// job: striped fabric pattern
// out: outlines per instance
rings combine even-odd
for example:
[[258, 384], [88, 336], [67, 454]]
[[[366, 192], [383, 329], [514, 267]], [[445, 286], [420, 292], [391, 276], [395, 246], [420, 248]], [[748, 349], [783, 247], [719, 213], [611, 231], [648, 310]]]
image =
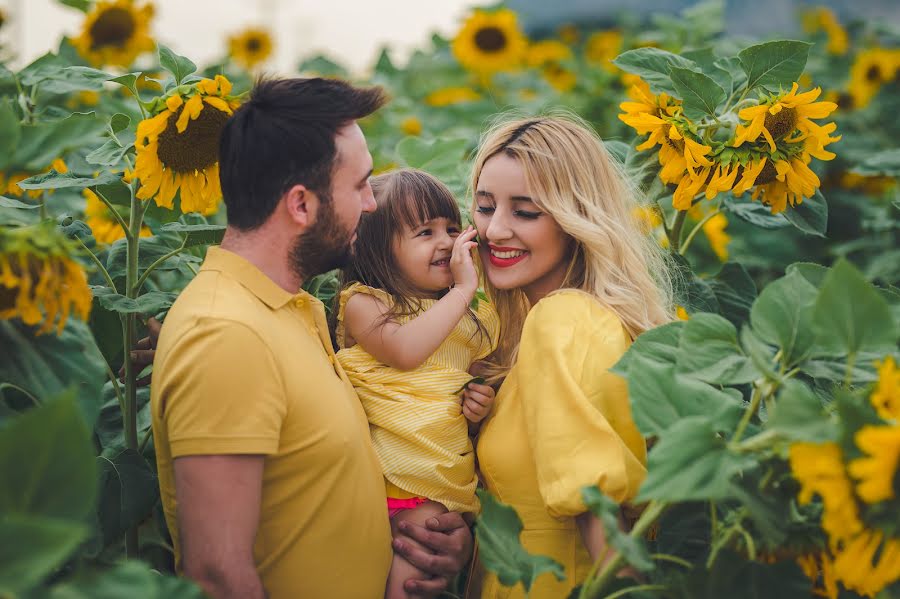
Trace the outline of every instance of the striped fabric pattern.
[[[483, 327], [483, 332], [470, 316], [465, 316], [435, 353], [414, 371], [402, 371], [382, 364], [358, 345], [340, 349], [336, 356], [355, 388], [368, 417], [373, 444], [380, 461], [390, 495], [405, 495], [390, 491], [398, 489], [408, 495], [422, 496], [441, 503], [451, 511], [477, 512], [479, 508], [475, 493], [476, 479], [473, 448], [468, 435], [467, 422], [461, 412], [460, 388], [472, 378], [467, 371], [473, 362], [490, 354], [496, 347], [499, 336], [499, 318], [491, 305], [481, 300], [474, 313]], [[355, 283], [341, 292], [338, 316], [338, 344], [343, 345], [343, 323], [345, 302], [356, 292], [375, 296], [389, 306], [392, 302], [389, 293]], [[422, 311], [426, 310], [437, 300], [422, 300]], [[398, 319], [401, 324], [414, 319], [414, 315]]]

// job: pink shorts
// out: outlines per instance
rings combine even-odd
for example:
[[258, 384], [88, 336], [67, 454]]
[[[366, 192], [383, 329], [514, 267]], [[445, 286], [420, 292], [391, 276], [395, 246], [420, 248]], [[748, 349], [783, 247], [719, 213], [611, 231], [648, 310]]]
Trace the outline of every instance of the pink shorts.
[[424, 497], [416, 497], [403, 499], [387, 497], [387, 506], [390, 519], [400, 512], [408, 509], [412, 509], [428, 501], [428, 499]]

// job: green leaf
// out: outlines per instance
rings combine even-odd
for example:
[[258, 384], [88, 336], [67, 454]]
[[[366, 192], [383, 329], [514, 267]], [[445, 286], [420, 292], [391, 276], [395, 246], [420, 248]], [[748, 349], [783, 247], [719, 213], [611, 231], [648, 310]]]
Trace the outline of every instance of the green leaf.
[[718, 385], [735, 385], [748, 383], [758, 379], [760, 375], [749, 358], [745, 356], [737, 340], [737, 332], [733, 324], [724, 318], [714, 314], [700, 313], [692, 316], [685, 326], [681, 335], [677, 368], [679, 372], [707, 383]]
[[648, 475], [640, 489], [637, 501], [657, 499], [668, 502], [700, 500], [720, 500], [731, 496], [731, 478], [745, 468], [752, 466], [755, 462], [753, 457], [734, 453], [728, 450], [723, 439], [717, 434], [709, 421], [701, 417], [690, 417], [676, 422], [653, 448], [648, 457]]
[[193, 582], [186, 578], [162, 575], [140, 560], [129, 560], [116, 565], [111, 569], [100, 572], [82, 572], [75, 577], [52, 587], [46, 595], [46, 599], [121, 599], [125, 597], [133, 597], [143, 599], [202, 599], [207, 596]]
[[177, 54], [167, 47], [160, 44], [158, 47], [160, 65], [169, 72], [173, 74], [176, 85], [180, 85], [187, 76], [193, 74], [197, 69], [197, 65], [187, 58]]
[[[160, 258], [168, 254], [179, 246], [172, 247], [161, 242], [157, 236], [153, 238], [141, 238], [139, 242], [140, 247], [139, 260], [139, 269], [141, 273]], [[126, 276], [127, 240], [119, 239], [110, 246], [106, 259], [106, 268], [112, 278], [117, 279]], [[178, 270], [185, 264], [199, 264], [202, 259], [187, 252], [183, 252], [167, 260], [155, 268], [159, 270]]]
[[803, 262], [798, 262], [792, 264], [787, 267], [786, 272], [789, 275], [796, 272], [812, 285], [818, 289], [820, 289], [830, 269], [820, 264]]
[[41, 171], [56, 158], [60, 157], [70, 150], [79, 149], [92, 140], [105, 126], [105, 121], [92, 112], [87, 113], [74, 113], [62, 120], [50, 123], [40, 123], [36, 125], [23, 127], [21, 141], [15, 152], [15, 163], [25, 166], [26, 170]]
[[883, 176], [900, 177], [900, 148], [893, 148], [879, 151], [867, 155], [863, 162], [852, 168], [850, 172], [866, 176]]
[[122, 163], [126, 155], [132, 150], [135, 139], [134, 132], [128, 131], [117, 139], [108, 139], [104, 144], [92, 151], [86, 156], [85, 160], [90, 164], [109, 167], [118, 165]]
[[763, 204], [758, 202], [753, 202], [745, 197], [742, 199], [727, 193], [724, 202], [724, 207], [727, 212], [753, 225], [766, 229], [778, 229], [786, 227], [790, 225], [784, 216], [784, 213], [772, 214], [769, 208]]
[[761, 340], [779, 347], [782, 351], [784, 364], [793, 365], [808, 355], [815, 339], [815, 333], [812, 327], [813, 306], [819, 291], [798, 273], [791, 273], [771, 283], [765, 287], [751, 309], [751, 325], [754, 332]]
[[114, 77], [110, 74], [87, 66], [67, 66], [56, 64], [48, 64], [30, 71], [21, 77], [21, 83], [26, 86], [38, 85], [44, 92], [59, 94], [65, 94], [77, 91], [101, 91], [105, 82]]
[[127, 128], [131, 123], [131, 119], [128, 115], [121, 113], [116, 113], [110, 117], [108, 124], [108, 130], [113, 137], [115, 137], [117, 133]]
[[[71, 317], [59, 337], [53, 334], [34, 336], [34, 329], [16, 320], [0, 321], [0, 346], [3, 350], [0, 354], [0, 382], [13, 384], [25, 390], [40, 401], [49, 399], [74, 387], [84, 421], [92, 427], [100, 407], [100, 391], [107, 376], [102, 357], [86, 324]], [[0, 403], [7, 394], [4, 390], [0, 395]]]
[[709, 284], [718, 302], [721, 314], [736, 327], [742, 326], [749, 318], [752, 305], [757, 296], [756, 285], [745, 268], [737, 262], [729, 262], [724, 264], [719, 272]]
[[140, 72], [136, 72], [112, 78], [110, 81], [116, 83], [129, 90], [135, 98], [140, 98], [136, 85], [138, 79], [141, 74]]
[[476, 384], [480, 385], [485, 384], [486, 378], [479, 376], [474, 377], [457, 390], [454, 394], [455, 395], [459, 394], [466, 390], [470, 384]]
[[896, 351], [898, 333], [897, 324], [893, 319], [888, 303], [868, 281], [846, 260], [840, 259], [827, 275], [815, 304], [813, 322], [819, 334], [819, 342], [824, 349], [838, 351], [851, 355], [863, 351]]
[[80, 521], [92, 511], [96, 494], [96, 470], [94, 464], [94, 449], [89, 430], [76, 404], [74, 393], [70, 391], [55, 398], [46, 398], [46, 403], [12, 419], [0, 431], [0, 513], [26, 515]]
[[29, 590], [40, 582], [61, 565], [78, 546], [87, 535], [88, 529], [84, 524], [75, 521], [26, 515], [15, 513], [5, 513], [0, 518], [0, 597], [14, 597]]
[[18, 145], [21, 135], [21, 129], [18, 116], [11, 100], [5, 100], [0, 103], [0, 169], [5, 168], [10, 162]]
[[36, 189], [59, 189], [66, 188], [81, 189], [115, 182], [120, 180], [121, 176], [117, 174], [109, 172], [102, 172], [96, 177], [84, 177], [71, 172], [63, 173], [59, 173], [52, 169], [48, 172], [33, 176], [19, 183], [20, 187], [25, 190]]
[[739, 554], [729, 549], [724, 549], [719, 553], [712, 569], [694, 567], [681, 584], [683, 588], [678, 596], [687, 598], [770, 599], [794, 599], [811, 596], [810, 582], [794, 560], [782, 560], [773, 564], [766, 564], [748, 559], [745, 554]]
[[80, 11], [85, 13], [89, 12], [92, 4], [87, 0], [57, 0], [62, 4], [76, 9]]
[[818, 188], [812, 197], [808, 198], [798, 205], [789, 208], [782, 213], [786, 220], [797, 228], [805, 233], [824, 238], [827, 229], [828, 215], [828, 204]]
[[679, 254], [672, 254], [671, 257], [675, 271], [674, 282], [674, 288], [675, 302], [685, 308], [689, 313], [704, 312], [719, 313], [718, 301], [710, 284], [694, 274], [687, 260]]
[[741, 344], [745, 351], [750, 357], [757, 369], [770, 379], [775, 381], [781, 377], [774, 371], [773, 366], [775, 352], [753, 332], [752, 328], [748, 326], [744, 326], [741, 330], [740, 337]]
[[669, 71], [670, 67], [675, 67], [693, 70], [699, 70], [698, 66], [692, 61], [675, 54], [657, 48], [647, 47], [626, 51], [618, 56], [613, 63], [624, 71], [638, 75], [648, 83], [652, 91], [657, 94], [664, 92], [680, 98], [679, 92], [672, 83]]
[[465, 138], [446, 138], [424, 139], [420, 137], [405, 137], [397, 145], [395, 150], [399, 158], [408, 166], [426, 171], [439, 178], [451, 177], [456, 175], [459, 166], [465, 159], [467, 150], [471, 141]]
[[585, 504], [595, 516], [601, 520], [606, 537], [606, 541], [631, 565], [643, 572], [648, 572], [655, 569], [655, 565], [642, 538], [634, 537], [622, 531], [620, 524], [620, 508], [617, 503], [605, 495], [595, 486], [587, 486], [582, 489], [582, 496]]
[[[747, 78], [742, 68], [740, 59], [734, 56], [717, 59], [714, 63], [715, 68], [724, 74], [717, 77], [713, 76], [726, 90], [730, 96], [733, 92], [746, 84]], [[726, 73], [732, 87], [728, 88], [722, 83]]]
[[819, 443], [838, 440], [839, 432], [837, 425], [829, 416], [821, 400], [802, 382], [793, 379], [785, 382], [779, 391], [778, 398], [771, 412], [767, 427], [774, 430], [782, 437], [796, 441], [805, 441]]
[[138, 524], [148, 516], [159, 499], [158, 481], [145, 458], [134, 450], [125, 449], [113, 457], [98, 456], [97, 460], [99, 472], [100, 501], [97, 508], [97, 512], [104, 545], [111, 544], [122, 536], [127, 529]]
[[33, 210], [41, 207], [37, 204], [28, 204], [12, 198], [8, 198], [0, 195], [0, 207], [18, 209]]
[[726, 98], [726, 92], [721, 86], [708, 76], [690, 69], [670, 66], [671, 82], [682, 99], [684, 113], [688, 118], [698, 120], [708, 115], [716, 116], [716, 109]]
[[485, 568], [496, 574], [500, 582], [505, 586], [513, 586], [521, 582], [527, 592], [539, 576], [546, 572], [552, 573], [559, 581], [565, 579], [565, 572], [563, 566], [547, 556], [529, 554], [521, 544], [520, 537], [523, 527], [521, 520], [513, 508], [497, 501], [492, 495], [480, 489], [476, 491], [481, 502], [482, 510], [475, 529], [480, 552], [479, 556]]
[[747, 87], [751, 90], [759, 86], [763, 87], [771, 91], [776, 91], [782, 88], [790, 88], [793, 82], [797, 81], [805, 68], [810, 48], [813, 44], [807, 42], [787, 40], [780, 40], [755, 45], [742, 50], [738, 55], [743, 69], [747, 76]]
[[686, 322], [678, 320], [649, 330], [639, 335], [623, 356], [610, 370], [626, 379], [629, 375], [631, 362], [637, 356], [641, 356], [661, 365], [673, 365], [677, 363], [681, 335]]
[[164, 231], [170, 231], [182, 233], [186, 233], [185, 247], [192, 247], [204, 245], [215, 245], [219, 244], [224, 236], [226, 227], [222, 225], [202, 224], [187, 224], [176, 222], [164, 224], [161, 229]]
[[629, 367], [628, 388], [634, 421], [643, 436], [659, 436], [668, 435], [670, 430], [685, 418], [700, 417], [716, 430], [729, 430], [736, 425], [742, 415], [742, 399], [739, 392], [731, 389], [723, 391], [694, 378], [677, 372], [673, 366], [659, 363], [639, 354], [631, 359]]
[[104, 308], [122, 314], [135, 313], [147, 315], [154, 315], [171, 306], [177, 297], [177, 293], [158, 291], [151, 291], [134, 299], [115, 293], [111, 288], [100, 286], [91, 286], [94, 296]]

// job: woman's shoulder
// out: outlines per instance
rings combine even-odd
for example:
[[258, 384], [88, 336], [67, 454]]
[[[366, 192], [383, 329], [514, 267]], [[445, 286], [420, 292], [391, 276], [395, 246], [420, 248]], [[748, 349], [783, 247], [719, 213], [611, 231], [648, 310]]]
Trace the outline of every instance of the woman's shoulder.
[[531, 329], [542, 335], [566, 331], [577, 332], [585, 337], [591, 337], [597, 335], [617, 337], [627, 335], [621, 319], [614, 311], [589, 294], [575, 289], [564, 289], [553, 293], [543, 298], [534, 305], [528, 314], [524, 325], [526, 330]]

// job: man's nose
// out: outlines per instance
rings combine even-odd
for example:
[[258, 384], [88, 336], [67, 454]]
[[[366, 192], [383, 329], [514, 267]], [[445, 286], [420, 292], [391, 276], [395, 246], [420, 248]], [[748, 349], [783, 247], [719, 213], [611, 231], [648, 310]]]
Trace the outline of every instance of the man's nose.
[[376, 207], [376, 204], [373, 191], [370, 184], [367, 182], [363, 191], [362, 204], [362, 212], [370, 213], [374, 211]]

